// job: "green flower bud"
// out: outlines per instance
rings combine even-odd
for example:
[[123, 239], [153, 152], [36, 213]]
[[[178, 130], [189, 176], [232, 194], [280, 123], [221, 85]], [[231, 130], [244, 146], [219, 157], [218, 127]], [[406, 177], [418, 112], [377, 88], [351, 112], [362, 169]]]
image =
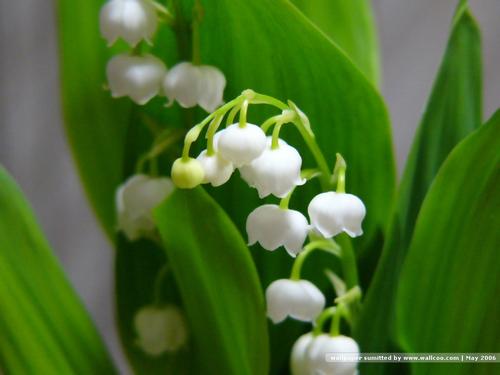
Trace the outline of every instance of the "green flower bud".
[[184, 159], [179, 157], [173, 164], [171, 172], [171, 178], [174, 183], [178, 188], [187, 189], [191, 189], [199, 185], [203, 182], [204, 176], [204, 171], [202, 166], [200, 162], [193, 158]]

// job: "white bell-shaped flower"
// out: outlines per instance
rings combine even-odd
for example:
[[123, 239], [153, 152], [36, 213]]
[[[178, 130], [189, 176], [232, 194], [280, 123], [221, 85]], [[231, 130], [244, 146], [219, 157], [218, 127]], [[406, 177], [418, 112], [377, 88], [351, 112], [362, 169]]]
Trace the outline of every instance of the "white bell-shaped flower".
[[173, 191], [174, 187], [172, 181], [168, 178], [155, 178], [139, 174], [131, 177], [122, 185], [118, 189], [116, 195], [116, 204], [118, 224], [118, 228], [124, 232], [128, 239], [132, 241], [154, 230], [155, 226], [152, 215], [152, 210], [168, 196]]
[[115, 55], [108, 63], [106, 70], [108, 83], [113, 97], [119, 97], [128, 96], [136, 103], [142, 105], [158, 94], [160, 90], [162, 80], [166, 72], [166, 68], [163, 62], [159, 59], [151, 55], [138, 56], [126, 54]]
[[264, 151], [266, 147], [266, 136], [262, 129], [256, 125], [248, 123], [243, 127], [239, 126], [239, 124], [235, 123], [218, 132], [218, 151], [223, 158], [233, 163], [235, 167], [239, 168], [259, 157]]
[[[357, 370], [357, 361], [356, 357], [359, 353], [359, 347], [354, 339], [342, 335], [333, 337], [326, 334], [321, 334], [312, 340], [306, 354], [310, 362], [310, 368], [313, 369], [314, 373], [320, 375], [355, 375]], [[334, 360], [335, 355], [345, 354], [342, 360]]]
[[321, 291], [313, 284], [306, 280], [279, 279], [270, 284], [266, 291], [267, 311], [267, 315], [274, 323], [278, 323], [282, 321], [288, 316], [298, 320], [310, 322], [314, 320], [321, 312], [324, 308], [325, 304], [325, 298]]
[[120, 37], [124, 39], [131, 47], [135, 47], [141, 40], [145, 40], [150, 41], [156, 30], [157, 26], [157, 16], [152, 2], [145, 0], [110, 0], [101, 8], [100, 15], [100, 27], [101, 33], [110, 46]]
[[283, 209], [276, 205], [268, 204], [258, 207], [249, 214], [246, 224], [246, 229], [248, 236], [248, 244], [252, 245], [259, 242], [264, 249], [272, 251], [283, 245], [287, 251], [291, 256], [295, 257], [301, 250], [310, 228], [308, 221], [303, 214], [298, 211], [287, 209]]
[[311, 344], [315, 337], [314, 337], [312, 333], [308, 333], [299, 337], [292, 348], [290, 360], [290, 364], [291, 370], [292, 375], [313, 375], [311, 367], [311, 362], [308, 356], [308, 351]]
[[203, 168], [204, 172], [204, 176], [203, 183], [210, 183], [213, 187], [219, 186], [223, 184], [228, 181], [234, 171], [234, 167], [232, 163], [224, 159], [220, 154], [216, 152], [212, 155], [208, 155], [207, 150], [203, 150], [197, 158]]
[[268, 136], [266, 149], [260, 156], [249, 163], [240, 168], [242, 178], [252, 187], [256, 188], [261, 199], [271, 194], [283, 199], [295, 186], [304, 184], [306, 180], [301, 178], [300, 174], [301, 172], [302, 158], [295, 148], [289, 145], [284, 141], [280, 139], [278, 147], [274, 149], [272, 147], [272, 138]]
[[134, 318], [134, 325], [137, 335], [137, 343], [144, 352], [152, 356], [157, 356], [167, 352], [173, 352], [179, 350], [185, 343], [187, 339], [187, 329], [184, 317], [181, 311], [176, 306], [171, 305], [162, 307], [148, 306], [144, 307], [138, 311]]
[[317, 195], [313, 198], [308, 207], [308, 212], [312, 225], [319, 233], [325, 237], [330, 238], [344, 231], [351, 237], [356, 237], [362, 235], [363, 231], [361, 225], [366, 213], [366, 209], [362, 201], [356, 196], [351, 194], [332, 192], [326, 192]]
[[166, 96], [172, 101], [177, 101], [183, 108], [189, 108], [198, 105], [208, 112], [211, 112], [223, 103], [223, 93], [226, 83], [225, 75], [216, 67], [205, 65], [195, 65], [190, 62], [181, 62], [172, 67], [167, 74], [163, 82], [163, 89]]
[[224, 74], [216, 67], [208, 65], [200, 65], [199, 67], [202, 77], [199, 94], [198, 103], [206, 112], [213, 112], [218, 107], [223, 104], [223, 95], [226, 84], [226, 80]]

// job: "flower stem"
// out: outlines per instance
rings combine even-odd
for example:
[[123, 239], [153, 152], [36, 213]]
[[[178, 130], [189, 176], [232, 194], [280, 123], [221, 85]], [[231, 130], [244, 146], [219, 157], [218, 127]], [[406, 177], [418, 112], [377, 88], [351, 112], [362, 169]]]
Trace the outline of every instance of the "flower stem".
[[196, 0], [193, 9], [193, 15], [191, 27], [192, 29], [192, 63], [195, 65], [201, 65], [200, 37], [200, 25], [203, 17], [204, 11], [202, 6], [199, 0]]
[[279, 148], [279, 134], [283, 123], [280, 121], [275, 124], [272, 135], [272, 140], [271, 149], [273, 149], [274, 150]]
[[241, 106], [239, 118], [239, 126], [240, 128], [244, 128], [246, 126], [247, 122], [247, 114], [249, 102], [248, 99], [245, 99], [242, 104]]
[[207, 156], [211, 156], [215, 154], [214, 145], [214, 141], [213, 139], [216, 132], [223, 118], [223, 116], [222, 115], [218, 115], [213, 119], [208, 128], [207, 133]]
[[334, 168], [333, 177], [333, 182], [336, 182], [337, 186], [336, 191], [338, 193], [345, 193], [345, 188], [346, 182], [345, 178], [347, 166], [345, 161], [341, 154], [337, 153], [336, 156], [336, 163]]
[[350, 240], [344, 232], [336, 237], [336, 239], [339, 244], [341, 248], [341, 262], [344, 280], [346, 284], [347, 289], [353, 288], [359, 285], [357, 268], [356, 259], [355, 253]]
[[307, 244], [304, 248], [302, 252], [300, 252], [296, 258], [292, 267], [290, 278], [292, 280], [300, 280], [301, 270], [304, 262], [309, 255], [314, 251], [318, 249], [327, 252], [336, 256], [340, 256], [340, 249], [332, 240], [320, 239], [322, 240], [313, 241]]
[[317, 318], [315, 322], [313, 332], [313, 336], [317, 336], [321, 334], [322, 332], [323, 327], [326, 321], [335, 315], [336, 311], [336, 307], [329, 307], [321, 312], [321, 313]]
[[153, 291], [154, 291], [154, 296], [153, 300], [155, 305], [160, 305], [162, 301], [161, 293], [162, 291], [162, 284], [165, 278], [168, 273], [169, 269], [168, 263], [165, 263], [160, 269], [155, 279]]

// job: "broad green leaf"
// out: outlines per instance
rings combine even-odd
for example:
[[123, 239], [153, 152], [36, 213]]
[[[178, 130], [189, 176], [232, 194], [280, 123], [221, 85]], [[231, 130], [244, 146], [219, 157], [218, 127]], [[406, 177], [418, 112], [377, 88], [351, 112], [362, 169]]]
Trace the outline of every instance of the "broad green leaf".
[[378, 40], [374, 16], [370, 0], [291, 0], [295, 5], [315, 24], [336, 43], [340, 46], [366, 76], [377, 86], [380, 82], [380, 62]]
[[112, 237], [115, 223], [114, 214], [114, 193], [116, 186], [123, 180], [123, 168], [127, 130], [129, 122], [131, 102], [112, 99], [108, 90], [105, 89], [105, 65], [111, 54], [107, 49], [104, 40], [99, 36], [98, 15], [103, 1], [72, 1], [58, 0], [59, 40], [60, 54], [62, 102], [66, 133], [88, 196], [96, 213], [108, 236]]
[[[500, 247], [500, 152], [500, 110], [491, 120], [459, 144], [443, 164], [423, 203], [416, 225], [415, 231], [401, 275], [396, 302], [397, 311], [396, 316], [399, 341], [407, 352], [500, 352], [500, 327], [498, 320], [500, 313], [500, 258], [498, 254]], [[418, 364], [413, 367], [413, 374], [455, 375], [464, 374], [494, 374], [499, 364], [469, 364], [454, 365]]]
[[0, 166], [0, 346], [0, 367], [8, 374], [112, 374], [116, 373], [105, 348], [89, 316], [68, 281], [39, 228], [30, 208], [18, 187], [4, 169]]
[[[454, 19], [450, 39], [423, 118], [417, 133], [403, 176], [386, 243], [372, 284], [365, 299], [363, 312], [357, 330], [357, 337], [364, 351], [381, 352], [388, 350], [394, 315], [394, 297], [402, 265], [407, 252], [420, 206], [440, 166], [453, 147], [481, 123], [481, 65], [480, 38], [477, 26], [465, 2], [459, 6]], [[374, 371], [379, 367], [371, 364], [367, 369]]]
[[268, 374], [268, 340], [263, 296], [255, 267], [245, 244], [233, 223], [213, 199], [200, 188], [190, 191], [177, 190], [156, 211], [156, 219], [169, 261], [177, 282], [186, 313], [191, 327], [191, 337], [193, 348], [192, 365], [194, 374]]

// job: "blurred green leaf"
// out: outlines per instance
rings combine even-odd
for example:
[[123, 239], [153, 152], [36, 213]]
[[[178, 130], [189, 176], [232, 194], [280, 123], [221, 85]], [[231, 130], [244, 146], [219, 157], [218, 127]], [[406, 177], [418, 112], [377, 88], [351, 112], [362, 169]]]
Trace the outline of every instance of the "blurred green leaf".
[[149, 305], [164, 305], [173, 304], [180, 307], [181, 303], [172, 273], [166, 268], [166, 261], [165, 252], [154, 242], [144, 239], [130, 243], [120, 235], [117, 241], [117, 251], [115, 268], [116, 274], [116, 290], [117, 322], [121, 339], [126, 353], [135, 374], [173, 374], [177, 375], [190, 374], [191, 348], [186, 346], [173, 353], [168, 352], [158, 356], [151, 356], [145, 353], [137, 344], [137, 334], [134, 327], [134, 319], [137, 312], [143, 307]]
[[317, 26], [336, 43], [340, 46], [359, 68], [376, 86], [380, 83], [380, 62], [378, 40], [374, 14], [370, 0], [291, 0], [295, 5]]
[[116, 372], [105, 348], [91, 320], [60, 267], [38, 226], [29, 206], [18, 187], [4, 169], [0, 166], [0, 346], [0, 364], [7, 374], [112, 374]]
[[156, 211], [156, 219], [169, 261], [175, 276], [191, 328], [191, 340], [193, 340], [192, 373], [201, 374], [268, 374], [269, 361], [268, 340], [263, 296], [255, 267], [245, 244], [234, 225], [224, 212], [206, 192], [200, 188], [190, 191], [177, 190]]
[[[405, 258], [421, 203], [438, 170], [452, 148], [468, 134], [481, 124], [481, 63], [480, 36], [477, 26], [468, 9], [466, 2], [462, 2], [457, 11], [453, 23], [450, 39], [422, 121], [416, 135], [403, 176], [386, 243], [372, 284], [365, 299], [363, 313], [357, 328], [357, 337], [364, 351], [379, 352], [387, 351], [394, 319], [394, 298], [402, 264]], [[377, 365], [370, 365], [365, 369], [370, 372], [382, 368]]]
[[[416, 225], [415, 231], [401, 275], [396, 302], [397, 332], [403, 348], [410, 352], [500, 352], [500, 327], [498, 320], [500, 313], [500, 258], [498, 254], [500, 247], [500, 151], [500, 110], [490, 121], [459, 144], [443, 164], [423, 203]], [[499, 364], [464, 363], [451, 365], [419, 364], [413, 367], [412, 374], [441, 374], [445, 375], [494, 374]]]

